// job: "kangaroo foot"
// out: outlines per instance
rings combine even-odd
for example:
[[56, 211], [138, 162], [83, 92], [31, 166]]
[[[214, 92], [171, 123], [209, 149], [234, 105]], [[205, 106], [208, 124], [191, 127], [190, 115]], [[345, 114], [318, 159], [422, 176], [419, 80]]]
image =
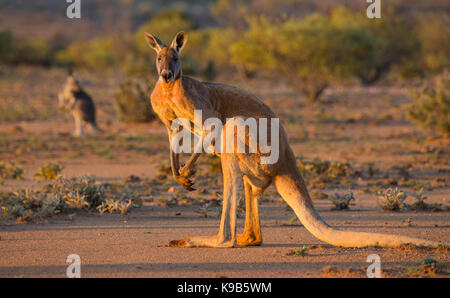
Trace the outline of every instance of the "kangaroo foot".
[[258, 237], [251, 233], [248, 233], [244, 232], [243, 234], [237, 235], [237, 245], [240, 246], [259, 246], [262, 244], [262, 240], [260, 236]]
[[169, 242], [169, 247], [202, 247], [223, 248], [229, 248], [234, 247], [234, 242], [230, 240], [231, 241], [219, 241], [219, 237], [217, 236], [197, 236], [199, 237], [194, 237], [178, 240], [174, 240]]

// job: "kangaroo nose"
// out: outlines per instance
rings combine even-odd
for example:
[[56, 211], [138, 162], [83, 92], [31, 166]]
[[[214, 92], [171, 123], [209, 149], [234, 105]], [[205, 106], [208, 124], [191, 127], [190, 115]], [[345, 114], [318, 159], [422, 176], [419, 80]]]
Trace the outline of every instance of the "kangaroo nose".
[[161, 76], [164, 80], [166, 83], [170, 81], [172, 78], [172, 71], [168, 70], [170, 71], [163, 71], [161, 72]]

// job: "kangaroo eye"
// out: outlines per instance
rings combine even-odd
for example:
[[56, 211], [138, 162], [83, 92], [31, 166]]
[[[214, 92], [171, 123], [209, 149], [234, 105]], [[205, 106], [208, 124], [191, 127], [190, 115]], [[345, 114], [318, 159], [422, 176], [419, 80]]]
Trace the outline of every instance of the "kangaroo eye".
[[161, 57], [158, 57], [157, 61], [160, 62], [161, 61]]
[[178, 57], [174, 57], [173, 59], [176, 63], [178, 61]]

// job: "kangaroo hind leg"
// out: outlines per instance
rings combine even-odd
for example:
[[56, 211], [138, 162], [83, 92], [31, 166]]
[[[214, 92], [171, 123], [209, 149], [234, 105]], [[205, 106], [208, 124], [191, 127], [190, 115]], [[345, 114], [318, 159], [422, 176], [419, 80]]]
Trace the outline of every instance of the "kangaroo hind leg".
[[222, 214], [219, 232], [217, 235], [211, 236], [205, 236], [191, 237], [186, 239], [171, 241], [168, 246], [181, 247], [206, 247], [223, 248], [234, 247], [236, 244], [236, 220], [237, 202], [239, 187], [242, 180], [242, 174], [239, 167], [239, 162], [237, 157], [231, 154], [223, 154], [221, 155], [224, 184], [223, 202], [222, 209]]
[[242, 246], [258, 246], [262, 244], [262, 235], [260, 225], [258, 206], [258, 200], [262, 195], [264, 189], [255, 185], [251, 183], [250, 179], [246, 176], [244, 176], [245, 195], [246, 209], [246, 215], [244, 233], [237, 236], [237, 245]]

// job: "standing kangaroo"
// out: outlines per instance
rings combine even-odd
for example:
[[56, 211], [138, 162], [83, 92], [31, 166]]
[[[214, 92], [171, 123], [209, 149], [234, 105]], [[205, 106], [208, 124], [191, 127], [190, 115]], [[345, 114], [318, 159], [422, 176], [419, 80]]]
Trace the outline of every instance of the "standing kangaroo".
[[[437, 242], [402, 236], [372, 233], [344, 231], [333, 228], [323, 221], [314, 208], [303, 179], [296, 165], [296, 160], [283, 127], [279, 126], [279, 160], [273, 164], [261, 164], [262, 153], [220, 153], [224, 184], [222, 216], [218, 235], [194, 237], [170, 242], [169, 246], [188, 247], [225, 247], [261, 245], [262, 240], [257, 201], [270, 184], [274, 183], [278, 192], [296, 214], [308, 231], [321, 240], [336, 246], [351, 247], [363, 247], [373, 245], [393, 247], [408, 243], [426, 246], [437, 246]], [[149, 33], [145, 33], [146, 42], [157, 52], [156, 63], [159, 79], [151, 95], [151, 102], [153, 109], [167, 128], [170, 142], [177, 131], [172, 130], [172, 121], [179, 118], [187, 119], [194, 124], [194, 110], [202, 110], [203, 119], [214, 117], [220, 119], [224, 123], [226, 119], [230, 119], [224, 127], [232, 124], [238, 126], [241, 122], [232, 120], [251, 118], [275, 118], [275, 113], [256, 96], [238, 88], [224, 84], [201, 82], [183, 75], [180, 58], [180, 54], [187, 41], [187, 33], [179, 32], [175, 37], [170, 46], [166, 46], [161, 40]], [[180, 167], [178, 154], [173, 151], [171, 143], [170, 156], [173, 177], [188, 190], [193, 190], [190, 178], [193, 174], [192, 168], [200, 154], [194, 152], [184, 167]], [[242, 235], [236, 235], [236, 209], [239, 187], [242, 181], [244, 182], [246, 206], [245, 228]], [[248, 140], [244, 140], [245, 144], [249, 144]], [[269, 122], [268, 130], [272, 129]]]
[[96, 112], [95, 105], [92, 99], [81, 87], [74, 77], [71, 70], [66, 80], [63, 90], [58, 95], [58, 101], [59, 107], [69, 111], [73, 116], [75, 123], [75, 130], [74, 135], [80, 137], [84, 136], [84, 127], [88, 127], [92, 133], [97, 133], [102, 131], [97, 127], [96, 116]]

